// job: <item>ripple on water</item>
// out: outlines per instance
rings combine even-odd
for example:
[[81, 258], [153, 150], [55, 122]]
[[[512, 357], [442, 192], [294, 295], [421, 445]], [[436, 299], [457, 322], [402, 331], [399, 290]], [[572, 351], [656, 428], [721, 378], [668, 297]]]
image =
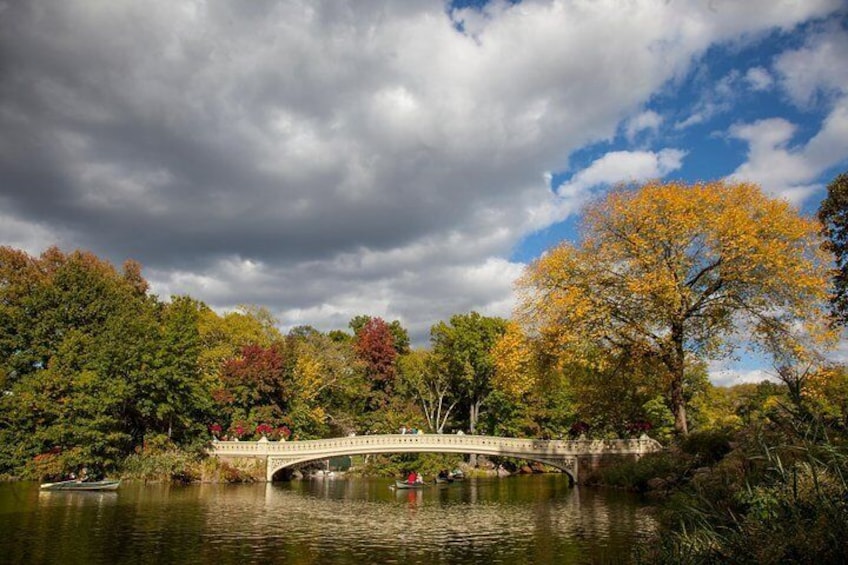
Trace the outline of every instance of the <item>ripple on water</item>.
[[20, 496], [3, 506], [4, 492], [0, 484], [0, 551], [13, 562], [38, 562], [133, 563], [137, 562], [258, 563], [397, 563], [401, 564], [471, 562], [501, 563], [524, 562], [625, 562], [633, 541], [651, 531], [655, 524], [643, 505], [624, 493], [569, 488], [565, 476], [536, 476], [474, 481], [416, 491], [391, 491], [387, 480], [352, 479], [329, 481], [306, 481], [269, 485], [167, 487], [129, 484], [112, 497], [86, 496]]

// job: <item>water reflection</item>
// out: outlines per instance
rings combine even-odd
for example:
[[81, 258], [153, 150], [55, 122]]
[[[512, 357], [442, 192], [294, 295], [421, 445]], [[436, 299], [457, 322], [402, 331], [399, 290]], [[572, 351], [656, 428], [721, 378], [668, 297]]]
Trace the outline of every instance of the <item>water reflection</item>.
[[370, 562], [414, 564], [467, 562], [506, 563], [520, 560], [541, 563], [595, 563], [628, 561], [632, 542], [652, 530], [655, 524], [643, 505], [624, 493], [570, 488], [566, 477], [549, 475], [486, 480], [471, 480], [447, 486], [430, 486], [421, 490], [390, 490], [390, 480], [360, 479], [317, 480], [267, 485], [170, 487], [165, 485], [126, 484], [116, 493], [40, 493], [22, 485], [0, 485], [0, 531], [11, 533], [0, 540], [0, 562], [112, 563], [184, 562], [189, 563], [351, 563]]

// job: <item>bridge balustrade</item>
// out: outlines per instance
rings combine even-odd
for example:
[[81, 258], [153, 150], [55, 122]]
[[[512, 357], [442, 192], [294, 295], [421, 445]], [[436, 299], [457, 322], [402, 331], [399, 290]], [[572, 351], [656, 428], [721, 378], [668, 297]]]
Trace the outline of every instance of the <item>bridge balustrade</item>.
[[250, 457], [266, 459], [267, 465], [267, 480], [271, 480], [275, 473], [282, 469], [296, 464], [339, 456], [397, 452], [474, 453], [484, 455], [520, 458], [537, 461], [560, 468], [576, 481], [578, 477], [578, 464], [580, 460], [597, 462], [608, 456], [638, 456], [662, 449], [659, 443], [646, 436], [634, 439], [598, 440], [581, 439], [573, 440], [550, 440], [509, 438], [493, 436], [441, 434], [387, 434], [383, 435], [367, 435], [315, 440], [291, 441], [215, 441], [210, 449], [210, 454], [221, 457]]

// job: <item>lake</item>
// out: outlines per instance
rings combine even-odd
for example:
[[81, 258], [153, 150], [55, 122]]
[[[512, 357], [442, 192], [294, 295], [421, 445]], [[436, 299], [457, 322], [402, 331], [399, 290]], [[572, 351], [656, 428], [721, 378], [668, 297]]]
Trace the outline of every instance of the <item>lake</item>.
[[0, 563], [236, 563], [347, 564], [394, 563], [407, 565], [441, 563], [620, 563], [629, 561], [633, 543], [651, 533], [656, 525], [648, 506], [635, 495], [618, 491], [569, 486], [566, 475], [547, 474], [485, 479], [471, 479], [446, 486], [430, 486], [422, 490], [392, 490], [388, 479], [340, 478], [251, 485], [201, 485], [183, 486], [125, 483], [114, 493], [40, 492], [33, 483], [0, 483]]

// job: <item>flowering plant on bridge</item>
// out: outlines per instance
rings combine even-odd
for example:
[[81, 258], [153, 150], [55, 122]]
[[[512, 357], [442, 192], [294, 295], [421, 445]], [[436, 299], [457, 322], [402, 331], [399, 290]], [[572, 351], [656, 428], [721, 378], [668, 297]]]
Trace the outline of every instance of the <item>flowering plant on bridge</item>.
[[246, 434], [247, 430], [246, 426], [240, 423], [231, 426], [230, 431], [230, 436], [235, 439], [243, 439]]
[[222, 431], [222, 427], [221, 425], [216, 423], [209, 426], [210, 431], [212, 435], [216, 438], [220, 436]]
[[569, 435], [575, 437], [587, 433], [591, 427], [588, 423], [581, 421], [575, 421], [572, 425], [569, 431]]
[[651, 423], [646, 421], [639, 421], [630, 423], [627, 427], [627, 431], [631, 434], [636, 435], [640, 435], [652, 429], [653, 427]]
[[267, 437], [271, 435], [275, 431], [273, 427], [265, 423], [261, 423], [256, 428], [256, 435], [260, 437], [264, 436]]

